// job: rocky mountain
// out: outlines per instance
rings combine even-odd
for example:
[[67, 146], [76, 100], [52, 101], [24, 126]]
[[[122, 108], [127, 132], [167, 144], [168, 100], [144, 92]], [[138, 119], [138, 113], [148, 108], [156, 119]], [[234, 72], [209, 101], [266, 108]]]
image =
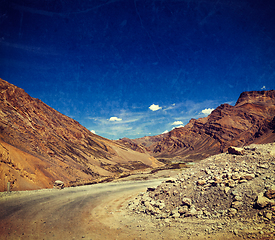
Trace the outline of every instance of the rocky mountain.
[[104, 180], [128, 173], [134, 170], [148, 168], [158, 167], [163, 165], [147, 153], [134, 151], [120, 144], [94, 134], [74, 120], [64, 115], [53, 109], [38, 99], [32, 98], [23, 90], [1, 79], [0, 80], [0, 187], [0, 191], [4, 191], [7, 185], [7, 181], [11, 183], [11, 189], [16, 190], [34, 189], [52, 187], [55, 180], [61, 180], [68, 186], [90, 183]]
[[269, 91], [260, 91], [242, 92], [234, 107], [228, 104], [223, 104], [215, 109], [210, 115], [204, 118], [196, 119], [192, 119], [185, 127], [177, 128], [162, 136], [162, 135], [131, 140], [136, 144], [146, 146], [147, 151], [151, 151], [153, 156], [159, 158], [172, 158], [187, 161], [200, 160], [212, 155], [226, 151], [229, 146], [243, 146], [254, 143], [266, 143], [275, 141], [275, 90]]
[[153, 136], [145, 136], [141, 138], [134, 139], [124, 138], [117, 140], [117, 142], [121, 143], [126, 146], [136, 151], [143, 152], [150, 152], [156, 144], [164, 139], [168, 134], [169, 133], [164, 133], [159, 135]]

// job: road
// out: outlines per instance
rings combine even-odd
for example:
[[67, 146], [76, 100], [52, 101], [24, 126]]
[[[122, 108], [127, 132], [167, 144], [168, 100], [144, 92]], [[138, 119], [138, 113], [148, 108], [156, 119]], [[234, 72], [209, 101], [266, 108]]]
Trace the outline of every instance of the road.
[[162, 180], [141, 181], [135, 181], [112, 183], [105, 183], [101, 184], [61, 189], [63, 190], [51, 189], [33, 191], [2, 193], [0, 195], [0, 239], [83, 239], [133, 239], [135, 238], [131, 231], [121, 227], [121, 219], [117, 218], [115, 213], [120, 211], [120, 217], [122, 216], [120, 208], [127, 200], [134, 196], [139, 192], [145, 191], [147, 187], [151, 187], [159, 185]]

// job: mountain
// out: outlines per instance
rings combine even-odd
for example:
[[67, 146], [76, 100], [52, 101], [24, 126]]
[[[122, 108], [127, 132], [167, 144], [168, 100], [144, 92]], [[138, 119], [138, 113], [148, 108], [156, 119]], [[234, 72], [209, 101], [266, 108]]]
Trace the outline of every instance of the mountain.
[[164, 139], [168, 134], [169, 133], [164, 133], [159, 135], [153, 136], [145, 136], [141, 138], [134, 139], [124, 138], [117, 140], [117, 142], [122, 144], [136, 151], [143, 152], [150, 152], [154, 145], [155, 144], [160, 141]]
[[268, 91], [251, 91], [242, 93], [234, 106], [227, 104], [223, 104], [218, 107], [208, 116], [204, 118], [195, 119], [191, 119], [186, 126], [172, 130], [164, 136], [162, 135], [137, 139], [133, 139], [132, 142], [138, 145], [146, 146], [147, 152], [151, 152], [152, 155], [157, 158], [168, 158], [177, 159], [183, 161], [190, 161], [203, 159], [211, 155], [227, 151], [228, 147], [233, 145], [238, 147], [255, 143], [266, 143], [275, 141], [275, 90]]
[[16, 190], [20, 190], [44, 188], [52, 187], [55, 180], [61, 180], [68, 186], [83, 184], [99, 181], [128, 173], [134, 170], [158, 167], [163, 165], [147, 153], [134, 151], [119, 143], [104, 138], [94, 134], [74, 120], [64, 115], [53, 109], [38, 99], [32, 98], [23, 90], [1, 79], [0, 80], [0, 191], [4, 191], [7, 185], [7, 181], [11, 183], [11, 189]]

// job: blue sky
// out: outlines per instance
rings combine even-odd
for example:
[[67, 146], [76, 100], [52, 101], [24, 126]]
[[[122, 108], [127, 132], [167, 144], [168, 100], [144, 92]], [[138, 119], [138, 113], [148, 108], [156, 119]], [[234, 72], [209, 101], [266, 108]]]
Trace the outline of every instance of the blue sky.
[[204, 117], [213, 109], [223, 103], [234, 104], [242, 91], [275, 89], [275, 1], [237, 0], [201, 1], [193, 0], [84, 0], [80, 1], [46, 0], [0, 0], [0, 77], [22, 88], [33, 97], [38, 98], [55, 109], [79, 122], [87, 128], [102, 136], [112, 139], [125, 137], [134, 138], [159, 134], [185, 124], [192, 118]]

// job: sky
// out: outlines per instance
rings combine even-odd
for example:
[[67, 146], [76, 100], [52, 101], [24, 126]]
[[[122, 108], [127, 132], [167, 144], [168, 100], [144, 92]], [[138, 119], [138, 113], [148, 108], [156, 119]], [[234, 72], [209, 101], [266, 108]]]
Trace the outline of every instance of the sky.
[[54, 109], [74, 119], [91, 131], [108, 139], [135, 138], [161, 134], [188, 123], [191, 118], [205, 117], [214, 109], [225, 102], [234, 105], [242, 91], [275, 89], [275, 1], [259, 0], [83, 0], [0, 0], [0, 78], [22, 88], [31, 96], [40, 99]]

